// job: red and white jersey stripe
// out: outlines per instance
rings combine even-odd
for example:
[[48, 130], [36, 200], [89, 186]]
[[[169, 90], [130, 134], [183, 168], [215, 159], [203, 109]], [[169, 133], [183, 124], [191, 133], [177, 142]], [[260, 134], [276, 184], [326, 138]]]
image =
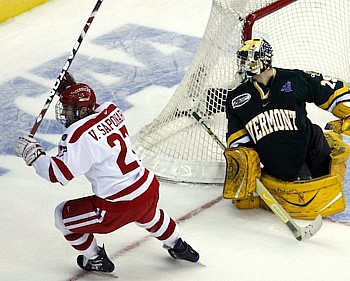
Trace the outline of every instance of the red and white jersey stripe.
[[154, 174], [146, 169], [132, 149], [130, 137], [126, 128], [125, 121], [122, 111], [113, 103], [104, 103], [98, 107], [95, 113], [76, 122], [69, 126], [59, 142], [59, 151], [57, 156], [52, 157], [43, 155], [36, 160], [33, 165], [39, 175], [51, 182], [58, 182], [65, 185], [74, 178], [80, 175], [84, 174], [91, 183], [93, 192], [100, 198], [104, 198], [111, 202], [128, 201], [132, 200], [138, 197], [146, 191], [154, 178]]

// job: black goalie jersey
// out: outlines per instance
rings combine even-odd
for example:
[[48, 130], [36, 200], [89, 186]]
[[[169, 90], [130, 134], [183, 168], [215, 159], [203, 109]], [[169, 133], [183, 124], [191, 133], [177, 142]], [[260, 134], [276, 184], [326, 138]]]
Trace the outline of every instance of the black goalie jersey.
[[279, 178], [286, 180], [293, 180], [303, 164], [308, 148], [311, 135], [311, 121], [307, 118], [306, 106], [307, 102], [315, 104], [319, 107], [330, 112], [348, 91], [348, 87], [342, 82], [317, 73], [274, 68], [272, 77], [267, 87], [257, 82], [247, 82], [228, 92], [226, 104], [226, 111], [228, 122], [227, 144], [230, 148], [241, 145], [254, 147], [259, 154], [261, 162], [267, 171]]

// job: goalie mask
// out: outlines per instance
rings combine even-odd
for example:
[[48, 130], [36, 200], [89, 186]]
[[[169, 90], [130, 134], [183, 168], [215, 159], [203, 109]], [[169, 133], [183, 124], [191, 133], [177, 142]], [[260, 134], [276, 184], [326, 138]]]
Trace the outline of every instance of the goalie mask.
[[57, 103], [55, 109], [56, 120], [67, 128], [73, 123], [93, 113], [95, 109], [96, 105], [96, 97], [94, 92], [88, 85], [81, 83], [77, 83], [67, 87], [60, 95], [59, 101]]
[[255, 75], [259, 74], [272, 67], [272, 61], [273, 51], [271, 46], [266, 40], [262, 39], [254, 39], [245, 41], [238, 51], [237, 53], [239, 72], [241, 76], [246, 77], [246, 76], [251, 77]]

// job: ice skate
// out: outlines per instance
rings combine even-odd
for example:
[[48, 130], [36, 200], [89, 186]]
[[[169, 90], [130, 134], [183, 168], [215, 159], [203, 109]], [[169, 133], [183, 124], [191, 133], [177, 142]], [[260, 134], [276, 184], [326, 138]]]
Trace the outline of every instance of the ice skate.
[[188, 244], [180, 238], [179, 238], [177, 242], [173, 248], [167, 248], [169, 253], [174, 259], [178, 260], [178, 259], [182, 260], [186, 260], [192, 262], [198, 262], [199, 258], [199, 254]]
[[95, 271], [100, 272], [111, 273], [114, 271], [115, 267], [114, 265], [108, 257], [105, 250], [103, 245], [102, 249], [100, 246], [99, 249], [100, 249], [98, 253], [96, 258], [91, 259], [87, 259], [84, 255], [79, 255], [77, 258], [77, 263], [83, 270], [88, 271]]

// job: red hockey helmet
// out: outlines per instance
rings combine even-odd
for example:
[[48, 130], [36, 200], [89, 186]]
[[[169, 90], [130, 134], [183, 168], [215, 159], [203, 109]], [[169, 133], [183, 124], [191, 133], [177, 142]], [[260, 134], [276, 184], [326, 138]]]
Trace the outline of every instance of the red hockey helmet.
[[61, 81], [57, 89], [58, 96], [59, 95], [68, 87], [74, 84], [76, 84], [76, 82], [73, 76], [70, 72], [66, 71], [66, 72]]
[[88, 85], [81, 83], [77, 83], [67, 87], [60, 95], [60, 98], [56, 105], [56, 119], [62, 124], [66, 127], [79, 120], [94, 112], [96, 104], [96, 97], [94, 91]]

